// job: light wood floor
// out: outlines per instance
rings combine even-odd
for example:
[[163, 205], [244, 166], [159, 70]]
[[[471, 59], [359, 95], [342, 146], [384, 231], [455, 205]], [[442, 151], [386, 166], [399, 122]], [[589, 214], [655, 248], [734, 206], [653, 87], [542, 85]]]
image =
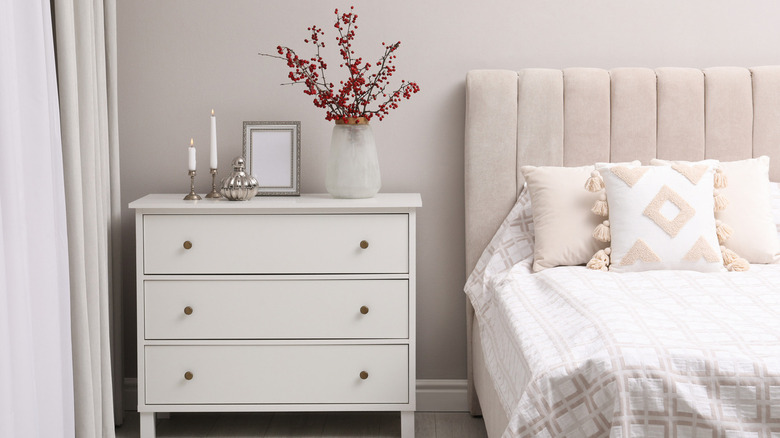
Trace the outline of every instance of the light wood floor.
[[[353, 412], [345, 413], [328, 413], [172, 413], [169, 419], [159, 419], [157, 423], [157, 437], [280, 437], [400, 437], [400, 418], [398, 413], [376, 412]], [[415, 438], [487, 438], [483, 419], [471, 417], [468, 413], [432, 412], [417, 412], [415, 416]], [[123, 426], [116, 428], [116, 438], [134, 438], [139, 436], [139, 421], [137, 412], [125, 412], [125, 421]]]

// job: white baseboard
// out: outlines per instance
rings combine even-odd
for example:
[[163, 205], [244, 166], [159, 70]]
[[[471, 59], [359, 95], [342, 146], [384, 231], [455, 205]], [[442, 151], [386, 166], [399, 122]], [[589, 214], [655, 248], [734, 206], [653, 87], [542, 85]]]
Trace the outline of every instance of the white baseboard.
[[[468, 412], [467, 391], [467, 380], [463, 379], [417, 379], [416, 387], [417, 411], [444, 412]], [[123, 386], [123, 401], [125, 410], [134, 410], [137, 405], [137, 379], [133, 378], [125, 378]]]
[[467, 379], [418, 379], [416, 383], [416, 391], [417, 411], [429, 411], [442, 412], [447, 411], [468, 412], [467, 383]]

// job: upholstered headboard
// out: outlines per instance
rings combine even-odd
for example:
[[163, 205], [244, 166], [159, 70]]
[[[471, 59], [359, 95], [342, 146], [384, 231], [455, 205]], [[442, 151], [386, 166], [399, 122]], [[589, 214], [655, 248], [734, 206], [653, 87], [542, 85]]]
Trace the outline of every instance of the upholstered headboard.
[[[610, 70], [579, 68], [560, 70], [545, 69], [505, 70], [477, 70], [469, 72], [466, 79], [465, 178], [466, 266], [468, 274], [513, 205], [523, 184], [520, 165], [580, 166], [600, 161], [626, 161], [638, 159], [646, 164], [653, 158], [692, 160], [711, 158], [729, 161], [764, 155], [773, 157], [770, 179], [780, 182], [780, 66], [750, 68], [722, 67], [702, 70], [687, 68], [621, 68]], [[472, 308], [467, 306], [470, 381]]]

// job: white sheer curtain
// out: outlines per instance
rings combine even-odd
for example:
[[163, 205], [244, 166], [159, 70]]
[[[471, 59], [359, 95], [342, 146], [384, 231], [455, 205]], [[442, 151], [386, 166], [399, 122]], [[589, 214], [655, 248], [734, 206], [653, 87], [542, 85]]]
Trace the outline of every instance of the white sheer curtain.
[[[112, 302], [112, 294], [119, 296], [119, 269], [120, 210], [116, 84], [116, 42], [115, 0], [53, 0], [54, 12], [62, 133], [63, 158], [69, 246], [76, 434], [78, 438], [114, 437], [114, 409], [112, 385], [110, 309], [119, 299]], [[117, 372], [115, 383], [121, 384], [121, 372]]]
[[0, 437], [74, 437], [67, 240], [57, 89], [49, 0], [0, 0]]

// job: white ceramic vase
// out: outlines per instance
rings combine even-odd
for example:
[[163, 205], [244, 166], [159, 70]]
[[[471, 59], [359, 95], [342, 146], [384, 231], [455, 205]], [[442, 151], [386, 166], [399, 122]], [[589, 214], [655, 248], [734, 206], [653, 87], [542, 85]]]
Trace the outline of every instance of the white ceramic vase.
[[332, 132], [331, 143], [326, 174], [326, 190], [335, 198], [369, 198], [374, 197], [381, 187], [380, 171], [375, 141], [372, 129], [365, 118], [350, 118], [346, 122], [341, 120], [337, 121]]

